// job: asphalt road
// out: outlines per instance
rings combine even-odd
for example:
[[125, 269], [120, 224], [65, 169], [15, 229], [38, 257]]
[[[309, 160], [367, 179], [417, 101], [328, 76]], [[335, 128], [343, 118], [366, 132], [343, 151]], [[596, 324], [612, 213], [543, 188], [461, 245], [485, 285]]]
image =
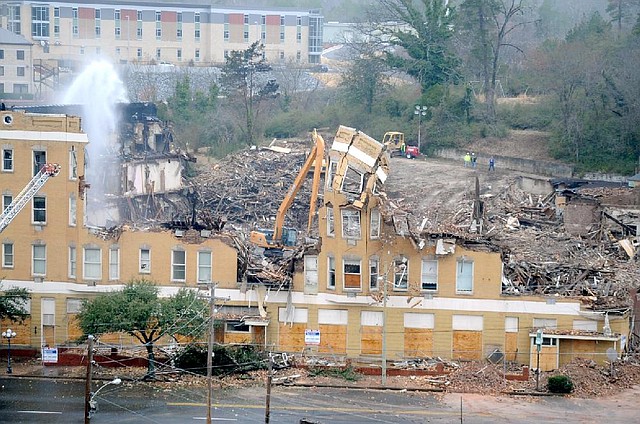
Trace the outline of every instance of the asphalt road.
[[[377, 391], [348, 389], [285, 387], [277, 386], [272, 389], [270, 422], [280, 424], [298, 424], [302, 418], [324, 424], [397, 423], [468, 423], [479, 424], [512, 423], [559, 423], [640, 422], [634, 407], [640, 390], [631, 391], [614, 399], [596, 399], [496, 397], [468, 394], [436, 394], [401, 391]], [[96, 397], [99, 409], [91, 419], [92, 423], [175, 423], [204, 422], [206, 417], [206, 387], [161, 387], [156, 384], [124, 382], [119, 386], [110, 385], [102, 388]], [[0, 423], [29, 423], [83, 423], [84, 382], [80, 381], [22, 378], [0, 378]], [[251, 388], [216, 390], [212, 415], [214, 422], [265, 423], [265, 392], [263, 388]], [[98, 383], [92, 389], [96, 390], [104, 383]]]

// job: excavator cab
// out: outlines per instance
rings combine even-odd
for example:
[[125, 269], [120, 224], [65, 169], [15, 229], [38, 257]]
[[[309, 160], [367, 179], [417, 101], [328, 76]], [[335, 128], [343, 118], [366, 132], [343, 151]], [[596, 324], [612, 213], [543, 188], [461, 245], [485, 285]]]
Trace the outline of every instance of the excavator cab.
[[285, 227], [282, 230], [282, 236], [280, 240], [276, 241], [273, 239], [274, 231], [273, 229], [256, 229], [256, 231], [252, 231], [250, 237], [251, 242], [266, 249], [272, 247], [276, 248], [289, 247], [295, 247], [297, 240], [297, 229]]

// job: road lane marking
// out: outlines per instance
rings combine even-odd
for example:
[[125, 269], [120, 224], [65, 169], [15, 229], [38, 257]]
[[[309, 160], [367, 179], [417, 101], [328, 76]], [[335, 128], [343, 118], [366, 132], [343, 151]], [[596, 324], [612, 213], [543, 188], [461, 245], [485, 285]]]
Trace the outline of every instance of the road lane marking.
[[[212, 417], [211, 420], [214, 421], [237, 421], [237, 419], [225, 418], [218, 418]], [[195, 420], [207, 420], [207, 417], [191, 417]]]
[[32, 411], [23, 410], [21, 411], [16, 411], [17, 413], [34, 414], [62, 414], [62, 412], [54, 411], [36, 411], [32, 410]]
[[[271, 410], [314, 411], [336, 412], [347, 413], [380, 413], [378, 414], [391, 413], [409, 415], [436, 416], [458, 416], [460, 411], [445, 412], [447, 411], [433, 411], [426, 408], [418, 410], [382, 410], [380, 409], [373, 411], [369, 408], [355, 408], [333, 407], [296, 406], [275, 406], [271, 405]], [[214, 404], [213, 406], [217, 408], [229, 408], [252, 409], [264, 409], [264, 405], [229, 404]], [[207, 407], [206, 403], [188, 402], [169, 402], [165, 405], [170, 406]]]

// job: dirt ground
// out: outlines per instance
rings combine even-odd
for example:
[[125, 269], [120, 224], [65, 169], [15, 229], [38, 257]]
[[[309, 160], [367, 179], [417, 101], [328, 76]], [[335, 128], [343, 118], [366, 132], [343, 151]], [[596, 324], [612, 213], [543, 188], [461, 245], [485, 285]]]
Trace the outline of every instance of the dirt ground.
[[[496, 396], [506, 393], [536, 393], [536, 383], [535, 372], [531, 372], [528, 381], [510, 381], [503, 378], [503, 366], [479, 362], [450, 364], [444, 368], [449, 373], [442, 376], [426, 376], [417, 371], [415, 375], [401, 376], [388, 375], [386, 387], [405, 390], [438, 391], [449, 393], [473, 393]], [[610, 368], [597, 365], [592, 360], [578, 359], [554, 372], [541, 373], [538, 386], [541, 392], [545, 394], [547, 379], [553, 375], [563, 374], [569, 376], [576, 387], [570, 396], [577, 398], [593, 398], [605, 396], [613, 396], [640, 384], [640, 364], [634, 362], [616, 363], [612, 373]], [[331, 372], [330, 368], [322, 370], [292, 367], [274, 371], [274, 384], [328, 386], [378, 389], [383, 388], [380, 375], [365, 375], [354, 373], [346, 373], [341, 376]], [[84, 379], [86, 375], [86, 367], [70, 366], [43, 366], [41, 362], [35, 359], [27, 360], [18, 358], [12, 362], [13, 376], [24, 376]], [[190, 386], [207, 385], [204, 376], [158, 367], [156, 383], [160, 385], [186, 385]], [[231, 375], [220, 378], [214, 377], [217, 385], [222, 388], [262, 386], [266, 383], [267, 370], [259, 370], [237, 375]], [[146, 368], [133, 367], [115, 368], [94, 367], [93, 378], [97, 380], [109, 380], [117, 377], [130, 381], [142, 380], [146, 372]], [[347, 380], [344, 376], [355, 377]]]

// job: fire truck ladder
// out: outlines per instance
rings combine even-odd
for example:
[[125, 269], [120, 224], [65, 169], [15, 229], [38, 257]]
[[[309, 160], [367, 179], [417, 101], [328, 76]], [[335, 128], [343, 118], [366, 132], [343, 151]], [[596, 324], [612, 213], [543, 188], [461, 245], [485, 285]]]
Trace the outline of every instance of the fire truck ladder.
[[60, 169], [60, 165], [51, 163], [46, 163], [40, 170], [29, 182], [17, 196], [13, 200], [9, 206], [4, 210], [0, 216], [0, 232], [2, 232], [12, 221], [37, 192], [41, 189], [50, 177], [59, 175]]

